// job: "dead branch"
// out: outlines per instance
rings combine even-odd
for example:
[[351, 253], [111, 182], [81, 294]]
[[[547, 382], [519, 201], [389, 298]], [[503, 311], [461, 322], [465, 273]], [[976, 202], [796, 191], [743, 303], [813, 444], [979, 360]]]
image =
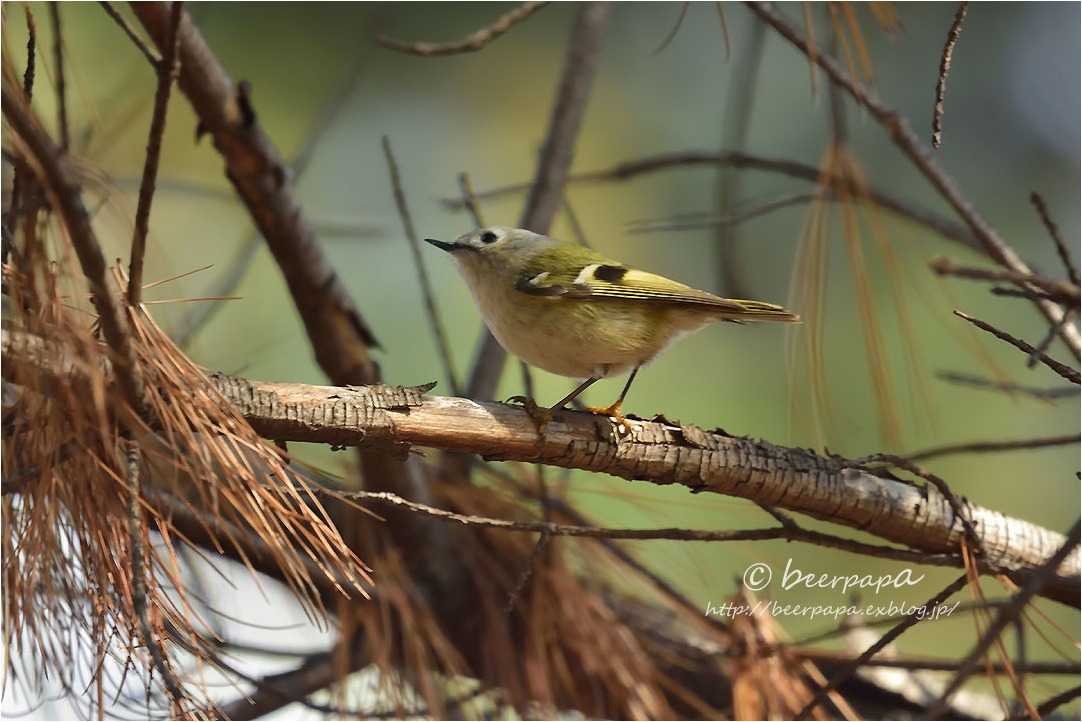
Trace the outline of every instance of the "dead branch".
[[1032, 286], [1045, 291], [1046, 297], [1060, 303], [1078, 307], [1082, 296], [1078, 285], [1061, 281], [1037, 273], [1021, 273], [1008, 270], [979, 268], [961, 265], [947, 258], [932, 260], [930, 267], [937, 275], [989, 281], [1008, 281], [1023, 287]]
[[1029, 344], [979, 319], [973, 317], [955, 309], [954, 314], [983, 330], [988, 332], [1003, 340], [1028, 354], [1033, 355], [1039, 360], [1066, 380], [1077, 385], [1082, 383], [1082, 376], [1078, 371], [1047, 356]]
[[944, 105], [946, 80], [950, 67], [953, 51], [962, 28], [969, 2], [961, 2], [958, 8], [947, 38], [941, 58], [938, 81], [936, 87], [936, 93], [932, 126], [933, 126], [932, 145], [936, 149], [940, 148], [942, 135], [942, 120]]
[[143, 172], [135, 221], [129, 268], [128, 302], [137, 307], [141, 298], [144, 261], [151, 205], [153, 200], [170, 93], [178, 71], [176, 65], [178, 32], [183, 10], [183, 1], [172, 2], [164, 53], [158, 67], [158, 80]]
[[405, 53], [422, 56], [435, 56], [459, 54], [479, 51], [519, 23], [527, 19], [547, 4], [547, 2], [524, 2], [516, 8], [503, 15], [491, 24], [476, 31], [460, 41], [448, 43], [407, 42], [381, 34], [375, 38], [375, 42], [385, 47]]
[[[320, 367], [337, 383], [367, 383], [378, 379], [378, 370], [368, 350], [379, 345], [319, 245], [315, 233], [292, 192], [287, 165], [260, 128], [247, 98], [240, 97], [234, 84], [185, 12], [179, 30], [180, 88], [190, 102], [225, 162], [227, 174], [260, 230], [280, 268], [303, 321]], [[166, 4], [134, 3], [131, 8], [160, 50], [166, 45], [170, 10]]]
[[[213, 374], [207, 381], [240, 412], [260, 435], [273, 440], [352, 446], [401, 457], [418, 446], [479, 455], [491, 460], [516, 460], [590, 471], [663, 485], [679, 484], [696, 493], [706, 492], [736, 496], [858, 529], [921, 552], [956, 554], [965, 532], [962, 520], [951, 510], [951, 500], [931, 486], [917, 486], [886, 473], [855, 469], [845, 459], [821, 457], [806, 449], [796, 449], [662, 421], [632, 420], [630, 433], [621, 437], [611, 419], [581, 412], [560, 412], [539, 439], [535, 423], [526, 411], [510, 405], [427, 395], [428, 387], [332, 387], [255, 381]], [[980, 559], [985, 572], [1012, 572], [1039, 567], [1064, 543], [1062, 535], [963, 500], [954, 500], [963, 510], [986, 554]], [[4, 330], [4, 357], [53, 358], [42, 341]], [[1077, 602], [1078, 588], [1063, 578], [1049, 596]], [[1079, 559], [1076, 551], [1059, 571], [1062, 577], [1079, 575]]]

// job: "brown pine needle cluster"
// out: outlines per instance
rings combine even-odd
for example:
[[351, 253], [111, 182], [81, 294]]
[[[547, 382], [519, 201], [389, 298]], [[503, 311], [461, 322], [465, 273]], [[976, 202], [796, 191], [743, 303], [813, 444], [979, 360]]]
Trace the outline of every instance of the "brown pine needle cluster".
[[[4, 600], [10, 661], [19, 657], [36, 660], [38, 677], [67, 680], [73, 658], [92, 654], [100, 664], [120, 650], [122, 669], [144, 669], [151, 660], [161, 676], [153, 684], [176, 685], [169, 693], [206, 688], [199, 678], [215, 644], [212, 624], [197, 611], [202, 606], [189, 598], [185, 549], [230, 549], [251, 568], [285, 582], [313, 619], [325, 622], [324, 592], [362, 598], [371, 582], [365, 566], [345, 542], [281, 452], [258, 437], [233, 408], [222, 400], [199, 369], [162, 333], [142, 307], [129, 312], [132, 343], [144, 381], [146, 413], [137, 414], [114, 392], [112, 354], [96, 335], [92, 310], [78, 295], [60, 290], [74, 286], [70, 256], [52, 264], [44, 253], [23, 273], [6, 266], [4, 282], [12, 292], [9, 323], [5, 331], [3, 468]], [[69, 648], [80, 640], [68, 633], [89, 623], [103, 641], [95, 650]], [[172, 709], [174, 715], [207, 714], [206, 701]]]

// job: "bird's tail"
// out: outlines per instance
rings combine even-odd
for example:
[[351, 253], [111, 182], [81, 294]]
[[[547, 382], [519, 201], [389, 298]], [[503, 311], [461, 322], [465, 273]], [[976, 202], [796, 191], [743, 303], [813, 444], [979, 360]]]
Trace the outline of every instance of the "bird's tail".
[[742, 308], [724, 312], [721, 316], [726, 320], [738, 322], [751, 321], [800, 322], [800, 317], [777, 305], [759, 301], [749, 300], [728, 299]]

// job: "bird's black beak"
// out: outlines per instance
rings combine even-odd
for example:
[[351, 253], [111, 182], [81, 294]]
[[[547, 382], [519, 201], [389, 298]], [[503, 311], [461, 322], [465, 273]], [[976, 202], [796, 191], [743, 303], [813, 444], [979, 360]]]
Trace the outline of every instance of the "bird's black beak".
[[435, 239], [426, 238], [425, 241], [447, 252], [452, 252], [461, 248], [460, 244], [446, 242]]

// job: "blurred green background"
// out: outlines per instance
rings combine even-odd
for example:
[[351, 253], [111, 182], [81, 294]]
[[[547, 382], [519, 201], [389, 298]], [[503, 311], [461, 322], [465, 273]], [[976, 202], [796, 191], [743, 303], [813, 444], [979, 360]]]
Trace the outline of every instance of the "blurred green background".
[[[443, 204], [458, 195], [456, 174], [468, 171], [476, 190], [529, 181], [547, 124], [577, 6], [553, 4], [479, 53], [448, 57], [409, 57], [372, 43], [380, 30], [400, 39], [445, 42], [463, 38], [513, 6], [502, 4], [206, 3], [187, 7], [233, 79], [248, 79], [260, 124], [289, 160], [311, 144], [310, 162], [295, 178], [296, 191], [333, 262], [384, 348], [378, 355], [387, 382], [412, 385], [439, 379], [434, 393], [449, 393], [421, 302], [418, 280], [394, 205], [379, 138], [386, 134], [394, 148], [416, 228], [422, 236], [450, 239], [473, 226], [467, 215]], [[1040, 192], [1072, 249], [1079, 235], [1079, 5], [1074, 3], [973, 4], [960, 37], [947, 87], [943, 147], [933, 154], [975, 205], [1032, 266], [1062, 278], [1062, 265], [1027, 196]], [[940, 370], [989, 375], [971, 346], [973, 338], [1015, 382], [1043, 388], [1067, 385], [1043, 367], [1026, 369], [1024, 356], [994, 339], [972, 335], [950, 311], [957, 307], [1035, 343], [1048, 325], [1027, 302], [988, 295], [986, 283], [932, 279], [925, 261], [943, 255], [971, 265], [987, 265], [975, 252], [883, 215], [904, 266], [903, 283], [916, 334], [907, 338], [893, 320], [886, 267], [869, 237], [864, 243], [903, 422], [903, 452], [968, 441], [1023, 439], [1074, 433], [1078, 428], [1078, 396], [1052, 403], [949, 384], [934, 377]], [[615, 6], [572, 170], [589, 171], [650, 155], [719, 149], [738, 57], [746, 52], [754, 21], [743, 5], [723, 5], [730, 49], [713, 3], [693, 3], [670, 45], [655, 53], [679, 15], [678, 3], [628, 3]], [[686, 339], [639, 375], [624, 409], [803, 447], [819, 443], [816, 431], [792, 422], [808, 398], [786, 386], [785, 330], [771, 326], [715, 326]], [[65, 41], [74, 75], [68, 95], [77, 151], [112, 180], [89, 187], [102, 237], [114, 241], [108, 256], [126, 258], [155, 80], [146, 62], [96, 4], [63, 4]], [[211, 269], [156, 287], [147, 296], [158, 300], [206, 296], [253, 232], [209, 142], [195, 143], [196, 119], [178, 94], [171, 107], [146, 276], [149, 283], [213, 264]], [[717, 215], [717, 171], [697, 167], [668, 170], [628, 181], [569, 186], [566, 197], [590, 244], [607, 255], [721, 293], [716, 229], [632, 233], [642, 222]], [[260, 247], [237, 290], [187, 347], [194, 360], [207, 368], [263, 379], [323, 383], [270, 254]], [[1062, 531], [1079, 516], [1078, 446], [940, 458], [926, 465], [972, 501]], [[830, 225], [824, 353], [833, 421], [830, 451], [857, 457], [883, 450], [840, 220]], [[813, 91], [807, 60], [768, 31], [753, 100], [746, 151], [819, 165], [832, 132], [824, 78]], [[875, 68], [878, 93], [929, 140], [939, 59], [955, 4], [899, 4], [904, 30], [892, 35], [877, 27], [867, 5], [854, 8]], [[779, 573], [790, 556], [806, 569], [834, 574], [897, 571], [904, 566], [779, 543], [731, 546], [654, 542], [636, 549], [702, 605], [724, 600], [749, 562], [766, 561]], [[605, 525], [718, 529], [766, 525], [767, 517], [748, 503], [573, 473], [570, 493]], [[750, 297], [785, 303], [808, 207], [800, 203], [739, 225], [740, 280]], [[950, 211], [867, 114], [846, 103], [851, 148], [871, 183], [948, 216]], [[460, 378], [466, 377], [480, 331], [480, 317], [448, 257], [424, 248]], [[738, 201], [743, 211], [813, 189], [806, 180], [742, 170]], [[941, 651], [947, 624], [969, 640], [970, 622], [960, 614], [953, 620], [922, 625], [898, 642], [907, 651]], [[927, 569], [928, 579], [912, 591], [866, 596], [867, 601], [923, 602], [957, 573]], [[21, 69], [26, 36], [22, 7], [5, 4], [4, 42]], [[521, 214], [523, 193], [481, 203], [486, 222], [514, 225]], [[572, 382], [535, 371], [536, 395], [543, 404], [563, 396]], [[153, 307], [166, 330], [180, 330], [193, 303]], [[598, 383], [586, 396], [591, 404], [615, 399], [623, 379]], [[508, 364], [497, 396], [522, 393], [518, 362]], [[925, 391], [911, 383], [902, 350], [915, 347]], [[830, 620], [784, 620], [795, 635], [831, 627]], [[820, 40], [832, 34], [825, 5], [809, 8]], [[40, 92], [34, 103], [47, 122], [55, 116], [49, 93]], [[1078, 615], [1046, 604], [1067, 628], [1077, 631]], [[317, 461], [341, 472], [347, 457], [315, 454]], [[567, 214], [561, 214], [551, 235], [573, 237]], [[44, 8], [31, 4], [46, 39]], [[779, 6], [800, 24], [802, 7]], [[844, 601], [830, 590], [819, 596], [829, 604]], [[1060, 344], [1052, 344], [1053, 356], [1070, 360]]]

